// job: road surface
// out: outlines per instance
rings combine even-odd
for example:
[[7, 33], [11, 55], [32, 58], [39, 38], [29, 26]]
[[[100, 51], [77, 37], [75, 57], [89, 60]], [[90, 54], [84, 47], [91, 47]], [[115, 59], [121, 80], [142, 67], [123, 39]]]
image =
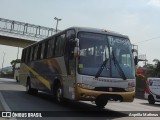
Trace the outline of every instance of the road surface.
[[[24, 112], [28, 111], [33, 112], [33, 111], [42, 113], [46, 111], [48, 116], [49, 115], [53, 117], [46, 117], [38, 118], [38, 120], [45, 119], [49, 120], [54, 118], [55, 120], [60, 119], [60, 120], [64, 119], [75, 120], [73, 119], [79, 120], [83, 119], [89, 120], [87, 119], [96, 120], [107, 120], [111, 119], [120, 120], [124, 119], [127, 120], [139, 119], [139, 120], [143, 119], [148, 120], [158, 120], [160, 119], [160, 112], [156, 113], [160, 110], [160, 103], [155, 103], [157, 104], [153, 105], [148, 104], [147, 100], [137, 99], [133, 100], [135, 101], [131, 103], [110, 102], [106, 105], [104, 109], [98, 109], [95, 104], [94, 104], [90, 102], [78, 102], [68, 101], [66, 104], [62, 105], [56, 103], [51, 96], [42, 92], [40, 92], [36, 95], [30, 95], [26, 93], [25, 92], [25, 87], [17, 83], [16, 81], [17, 80], [0, 78], [0, 111], [17, 111]], [[156, 115], [158, 113], [159, 117], [140, 117], [142, 114], [145, 115], [151, 113]], [[16, 118], [12, 118], [10, 119], [26, 120], [24, 119], [31, 120], [37, 119], [35, 118], [22, 118], [18, 117]], [[128, 116], [133, 116], [135, 115], [140, 116], [138, 117], [130, 117]], [[0, 120], [2, 119], [1, 117]]]

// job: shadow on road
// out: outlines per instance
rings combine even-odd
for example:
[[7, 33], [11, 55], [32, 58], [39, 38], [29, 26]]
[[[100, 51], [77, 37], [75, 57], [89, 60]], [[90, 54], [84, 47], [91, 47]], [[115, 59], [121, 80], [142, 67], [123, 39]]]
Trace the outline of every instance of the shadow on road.
[[149, 106], [156, 107], [160, 107], [160, 104], [156, 103], [154, 104], [144, 103], [140, 103], [140, 104]]
[[40, 99], [44, 99], [49, 102], [52, 102], [53, 104], [57, 104], [57, 105], [62, 106], [68, 109], [67, 111], [56, 111], [58, 117], [59, 116], [63, 116], [61, 115], [72, 117], [124, 117], [129, 115], [122, 113], [116, 111], [112, 111], [108, 109], [102, 109], [97, 107], [97, 106], [90, 104], [89, 104], [82, 102], [78, 102], [70, 100], [64, 100], [66, 101], [62, 104], [58, 104], [54, 99], [51, 95], [41, 92], [39, 92], [36, 96], [40, 98]]
[[9, 98], [11, 99], [6, 99], [7, 104], [11, 107], [11, 110], [16, 111], [37, 111], [41, 112], [49, 117], [104, 117], [109, 118], [107, 117], [116, 118], [129, 116], [126, 114], [119, 112], [110, 110], [105, 108], [103, 109], [101, 109], [95, 106], [96, 105], [89, 104], [82, 102], [76, 102], [68, 100], [62, 105], [55, 102], [52, 96], [48, 94], [41, 92], [40, 92], [36, 95], [30, 95], [26, 93], [23, 91], [9, 91], [5, 90], [7, 91], [1, 91], [2, 95], [3, 93], [4, 98]]

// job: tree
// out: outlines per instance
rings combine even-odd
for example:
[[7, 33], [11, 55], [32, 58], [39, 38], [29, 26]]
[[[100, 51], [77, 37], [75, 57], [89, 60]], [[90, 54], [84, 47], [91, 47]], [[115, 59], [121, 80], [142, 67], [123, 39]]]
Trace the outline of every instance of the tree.
[[155, 62], [155, 71], [154, 69], [155, 75], [156, 77], [160, 77], [160, 61], [158, 59], [154, 59], [153, 62]]
[[148, 64], [142, 67], [146, 68], [145, 77], [146, 80], [148, 77], [154, 77], [156, 75], [155, 72], [155, 67], [153, 66], [156, 66], [152, 64]]

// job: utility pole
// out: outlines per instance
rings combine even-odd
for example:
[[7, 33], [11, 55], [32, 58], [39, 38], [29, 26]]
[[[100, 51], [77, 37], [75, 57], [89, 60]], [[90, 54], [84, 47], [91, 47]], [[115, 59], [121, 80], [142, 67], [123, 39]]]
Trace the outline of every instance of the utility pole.
[[56, 17], [54, 19], [57, 21], [56, 26], [56, 32], [57, 34], [58, 22], [62, 20], [63, 19], [60, 19]]
[[3, 72], [3, 68], [4, 62], [5, 52], [3, 52], [3, 58], [2, 65], [1, 74], [1, 76]]
[[18, 46], [17, 58], [18, 59], [19, 52], [19, 48]]

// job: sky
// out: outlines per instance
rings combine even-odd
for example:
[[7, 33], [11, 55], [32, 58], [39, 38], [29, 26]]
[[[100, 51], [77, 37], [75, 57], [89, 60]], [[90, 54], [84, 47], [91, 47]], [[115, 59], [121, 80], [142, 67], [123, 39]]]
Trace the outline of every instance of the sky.
[[[53, 17], [57, 17], [63, 19], [59, 22], [58, 29], [62, 30], [73, 26], [88, 27], [104, 29], [118, 32], [127, 35], [130, 39], [132, 44], [138, 45], [138, 50], [139, 54], [146, 54], [149, 63], [153, 63], [153, 59], [160, 59], [160, 21], [160, 0], [0, 0], [0, 18], [4, 18], [37, 25], [55, 28], [56, 26], [56, 22]], [[9, 46], [0, 45], [0, 69], [4, 55], [4, 66], [10, 66], [11, 61], [17, 58], [18, 48]], [[18, 54], [18, 58], [21, 58], [21, 54], [22, 48], [20, 48], [20, 53]]]

